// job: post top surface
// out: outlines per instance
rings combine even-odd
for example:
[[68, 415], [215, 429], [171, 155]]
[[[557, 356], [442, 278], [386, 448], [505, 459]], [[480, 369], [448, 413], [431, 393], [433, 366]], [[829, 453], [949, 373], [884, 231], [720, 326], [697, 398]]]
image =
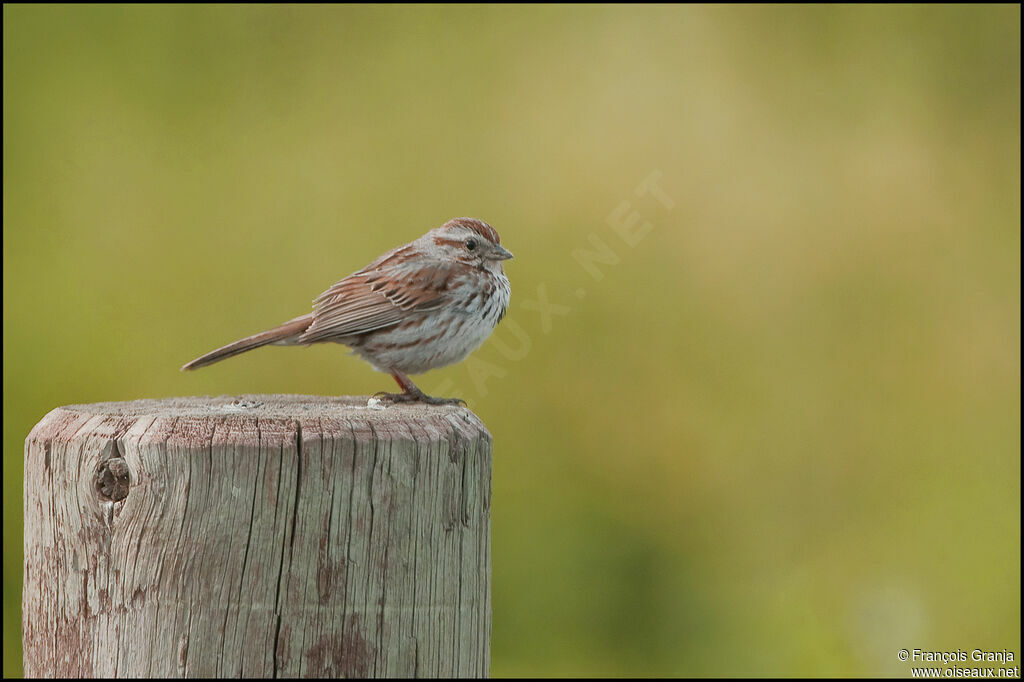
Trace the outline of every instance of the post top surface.
[[57, 409], [82, 414], [121, 417], [145, 416], [164, 417], [207, 417], [240, 416], [289, 419], [304, 418], [357, 418], [374, 423], [382, 423], [447, 417], [452, 416], [483, 425], [477, 416], [466, 407], [453, 405], [399, 404], [380, 404], [368, 405], [369, 396], [331, 396], [280, 394], [243, 394], [245, 395], [197, 396], [67, 405]]

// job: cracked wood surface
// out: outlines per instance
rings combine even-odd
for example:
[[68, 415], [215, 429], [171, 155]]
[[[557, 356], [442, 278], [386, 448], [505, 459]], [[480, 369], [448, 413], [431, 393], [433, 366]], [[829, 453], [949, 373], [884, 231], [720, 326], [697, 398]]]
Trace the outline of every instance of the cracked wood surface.
[[480, 677], [488, 674], [490, 626], [490, 559], [489, 530], [491, 438], [481, 421], [465, 407], [409, 405], [367, 409], [366, 398], [278, 395], [155, 400], [70, 406], [53, 409], [29, 434], [25, 446], [23, 635], [25, 676], [108, 677], [148, 676], [347, 677]]

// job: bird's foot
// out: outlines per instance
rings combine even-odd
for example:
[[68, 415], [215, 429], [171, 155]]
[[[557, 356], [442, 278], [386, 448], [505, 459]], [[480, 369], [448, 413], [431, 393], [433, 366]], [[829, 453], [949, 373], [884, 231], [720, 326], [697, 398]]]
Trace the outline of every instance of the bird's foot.
[[378, 392], [373, 395], [372, 398], [383, 401], [388, 401], [394, 403], [414, 403], [418, 402], [433, 405], [466, 405], [464, 400], [457, 398], [443, 398], [430, 396], [420, 391], [408, 391], [410, 392], [396, 393]]
[[466, 406], [466, 401], [458, 398], [445, 398], [430, 396], [422, 393], [418, 400], [425, 403], [433, 405], [451, 405]]

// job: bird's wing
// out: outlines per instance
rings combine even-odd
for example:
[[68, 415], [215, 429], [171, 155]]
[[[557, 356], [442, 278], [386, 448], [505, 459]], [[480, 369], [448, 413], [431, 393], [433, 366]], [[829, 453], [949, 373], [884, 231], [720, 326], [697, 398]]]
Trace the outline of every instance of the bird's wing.
[[314, 300], [313, 322], [300, 338], [298, 343], [308, 343], [364, 333], [399, 324], [414, 314], [435, 309], [444, 304], [454, 273], [452, 266], [439, 261], [413, 263], [404, 249], [399, 249], [338, 282]]

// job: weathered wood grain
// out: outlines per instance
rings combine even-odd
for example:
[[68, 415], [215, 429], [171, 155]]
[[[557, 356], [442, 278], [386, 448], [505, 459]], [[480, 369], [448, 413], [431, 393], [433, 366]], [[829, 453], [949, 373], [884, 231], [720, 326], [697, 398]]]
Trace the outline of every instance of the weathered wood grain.
[[25, 672], [27, 676], [478, 677], [488, 674], [490, 625], [489, 532], [491, 438], [481, 421], [465, 408], [416, 405], [369, 409], [364, 398], [305, 396], [244, 396], [156, 400], [71, 406], [54, 409], [30, 432], [25, 447], [23, 636]]

